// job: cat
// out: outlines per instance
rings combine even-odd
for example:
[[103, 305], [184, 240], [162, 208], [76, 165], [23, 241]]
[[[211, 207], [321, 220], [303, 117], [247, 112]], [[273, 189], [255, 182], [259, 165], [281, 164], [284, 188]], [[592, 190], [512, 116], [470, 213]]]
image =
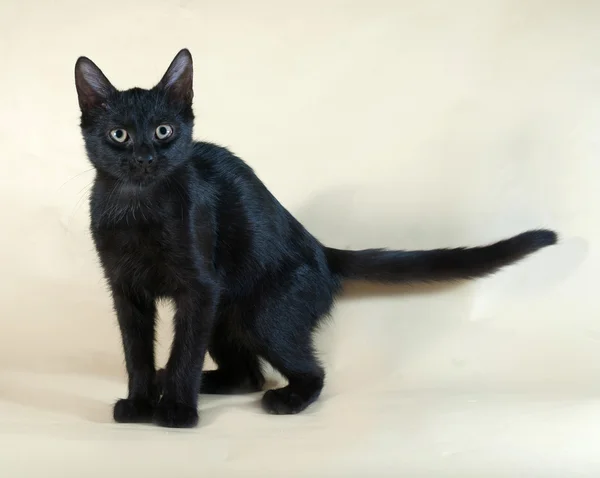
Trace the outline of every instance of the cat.
[[[81, 113], [80, 122], [86, 153], [96, 172], [90, 199], [90, 231], [111, 294], [120, 329], [128, 379], [128, 397], [114, 403], [113, 416], [116, 422], [148, 422], [167, 427], [194, 427], [198, 424], [197, 393], [217, 394], [261, 392], [265, 382], [259, 359], [267, 361], [287, 379], [288, 385], [264, 392], [261, 406], [271, 414], [298, 414], [318, 398], [324, 385], [325, 372], [315, 355], [311, 334], [331, 309], [346, 280], [406, 283], [471, 279], [485, 276], [557, 241], [556, 232], [537, 228], [483, 247], [409, 251], [374, 249], [352, 251], [326, 247], [317, 240], [274, 197], [247, 164], [223, 146], [193, 140], [193, 67], [191, 53], [185, 48], [176, 55], [159, 83], [150, 89], [117, 90], [90, 58], [78, 57], [75, 68], [75, 81]], [[154, 352], [156, 301], [170, 298], [175, 306], [173, 343], [165, 369], [156, 372]], [[216, 361], [217, 370], [202, 371], [206, 351]]]

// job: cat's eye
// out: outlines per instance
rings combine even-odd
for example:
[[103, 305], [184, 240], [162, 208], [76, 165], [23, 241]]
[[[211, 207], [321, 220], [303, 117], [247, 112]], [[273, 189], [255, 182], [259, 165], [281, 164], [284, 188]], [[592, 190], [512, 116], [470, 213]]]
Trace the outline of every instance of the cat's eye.
[[126, 130], [121, 128], [117, 128], [110, 131], [110, 136], [112, 140], [118, 143], [123, 143], [127, 141], [129, 137], [129, 136]]
[[155, 135], [157, 139], [162, 141], [167, 139], [172, 136], [173, 132], [173, 128], [169, 125], [164, 124], [158, 126], [155, 131]]

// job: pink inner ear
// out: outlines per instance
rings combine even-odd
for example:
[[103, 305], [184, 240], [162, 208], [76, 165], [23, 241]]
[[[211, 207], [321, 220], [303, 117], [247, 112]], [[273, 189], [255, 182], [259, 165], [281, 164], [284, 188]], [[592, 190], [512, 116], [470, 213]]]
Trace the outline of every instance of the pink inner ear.
[[89, 100], [96, 102], [109, 96], [113, 88], [108, 80], [99, 69], [99, 68], [89, 61], [81, 61], [78, 66], [78, 86], [81, 92], [89, 98]]
[[101, 75], [98, 71], [88, 64], [84, 64], [82, 67], [82, 73], [85, 80], [91, 88], [95, 91], [99, 93], [103, 93], [108, 92], [107, 86]]
[[179, 59], [178, 57], [170, 68], [166, 76], [165, 86], [170, 87], [177, 83], [180, 79], [186, 72], [189, 66], [188, 60], [182, 55]]

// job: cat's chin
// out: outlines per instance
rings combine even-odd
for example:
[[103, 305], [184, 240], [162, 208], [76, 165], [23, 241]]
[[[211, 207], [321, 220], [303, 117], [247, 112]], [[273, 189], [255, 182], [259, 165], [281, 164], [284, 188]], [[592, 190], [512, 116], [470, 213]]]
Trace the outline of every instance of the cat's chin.
[[141, 179], [134, 178], [136, 179], [129, 178], [121, 183], [120, 190], [121, 194], [130, 195], [138, 195], [142, 193], [146, 192], [154, 188], [159, 182], [161, 178], [155, 177], [150, 177]]

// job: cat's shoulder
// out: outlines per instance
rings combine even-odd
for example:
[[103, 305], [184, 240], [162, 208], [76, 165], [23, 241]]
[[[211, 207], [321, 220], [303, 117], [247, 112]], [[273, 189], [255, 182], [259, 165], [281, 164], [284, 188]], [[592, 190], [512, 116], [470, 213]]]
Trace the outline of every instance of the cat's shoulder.
[[228, 159], [232, 156], [235, 156], [229, 149], [223, 146], [214, 143], [202, 141], [194, 141], [192, 149], [192, 155], [195, 159], [214, 160], [220, 160]]
[[208, 142], [194, 142], [192, 153], [192, 159], [196, 167], [203, 168], [209, 168], [225, 172], [238, 173], [248, 173], [253, 174], [252, 168], [239, 157], [226, 147], [216, 144]]

